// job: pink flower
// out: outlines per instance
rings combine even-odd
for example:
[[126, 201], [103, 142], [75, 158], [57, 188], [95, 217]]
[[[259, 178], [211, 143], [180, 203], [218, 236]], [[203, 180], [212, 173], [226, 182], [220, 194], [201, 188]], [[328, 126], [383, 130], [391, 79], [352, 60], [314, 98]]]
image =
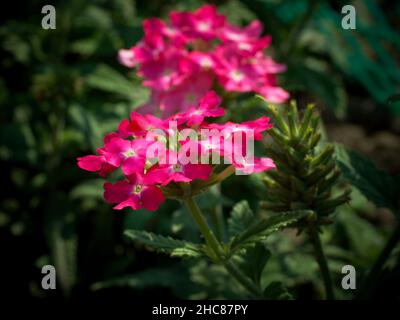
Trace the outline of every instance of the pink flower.
[[173, 12], [170, 14], [170, 18], [172, 25], [178, 29], [184, 34], [188, 37], [192, 39], [201, 39], [205, 41], [208, 41], [216, 37], [217, 30], [224, 25], [225, 21], [225, 17], [222, 15], [217, 13], [216, 7], [211, 5], [205, 5], [197, 9], [194, 13], [186, 12]]
[[260, 77], [260, 74], [253, 64], [249, 60], [244, 58], [239, 52], [232, 47], [226, 46], [220, 46], [216, 52], [216, 62], [217, 60], [215, 71], [217, 75], [218, 82], [228, 91], [237, 91], [244, 92], [251, 91], [255, 88]]
[[120, 63], [126, 66], [131, 68], [136, 66], [138, 63], [138, 62], [135, 58], [135, 54], [133, 48], [129, 49], [120, 49], [118, 53], [118, 59]]
[[113, 209], [120, 210], [126, 207], [130, 207], [134, 210], [145, 208], [146, 210], [155, 211], [165, 199], [165, 198], [162, 192], [158, 187], [143, 185], [134, 181], [119, 181], [114, 184], [107, 182], [104, 185], [104, 198], [109, 203], [118, 203]]
[[125, 119], [119, 124], [118, 130], [121, 136], [124, 137], [132, 136], [141, 137], [146, 136], [147, 132], [156, 129], [167, 129], [166, 121], [158, 118], [150, 114], [143, 115], [137, 112], [131, 112], [130, 116], [130, 120]]
[[183, 58], [182, 53], [178, 51], [174, 50], [169, 50], [171, 51], [164, 52], [157, 61], [149, 61], [142, 64], [140, 68], [138, 73], [146, 79], [143, 83], [146, 86], [159, 90], [168, 90], [178, 85], [182, 82], [186, 75], [186, 74], [181, 71], [180, 67], [180, 63]]
[[212, 71], [215, 67], [215, 61], [214, 56], [210, 53], [197, 51], [193, 51], [188, 53], [187, 57], [188, 58], [181, 61], [181, 67], [182, 71], [190, 74], [197, 73], [204, 71]]
[[204, 180], [208, 179], [212, 171], [212, 166], [205, 164], [193, 164], [191, 163], [183, 164], [178, 160], [173, 164], [160, 164], [153, 167], [146, 174], [144, 178], [146, 181], [154, 183], [160, 183], [164, 186], [172, 182], [190, 182], [197, 179]]
[[119, 170], [126, 179], [113, 184], [107, 181], [104, 185], [104, 197], [107, 202], [116, 204], [113, 208], [118, 210], [126, 207], [130, 207], [135, 210], [142, 208], [155, 211], [164, 200], [162, 189], [172, 183], [169, 193], [178, 187], [177, 183], [185, 182], [190, 183], [195, 180], [209, 180], [214, 170], [213, 164], [221, 164], [221, 160], [230, 163], [237, 169], [244, 173], [251, 173], [265, 171], [274, 167], [272, 160], [268, 158], [255, 158], [247, 152], [248, 143], [252, 143], [246, 134], [251, 133], [250, 137], [261, 139], [264, 131], [272, 127], [267, 116], [258, 119], [241, 123], [228, 122], [221, 124], [209, 124], [203, 121], [207, 117], [218, 117], [224, 115], [224, 109], [220, 107], [221, 99], [214, 91], [208, 91], [202, 96], [185, 112], [171, 115], [168, 119], [163, 120], [150, 114], [142, 115], [136, 112], [132, 112], [129, 119], [123, 120], [118, 127], [118, 131], [107, 134], [104, 138], [104, 147], [97, 148], [97, 155], [90, 155], [78, 158], [78, 166], [87, 171], [98, 172], [101, 177], [105, 177], [112, 171]]
[[203, 164], [216, 164], [212, 161], [218, 161], [218, 164], [222, 162], [220, 158], [225, 155], [224, 148], [224, 139], [218, 135], [214, 137], [210, 136], [208, 137], [204, 137], [198, 141], [193, 141], [189, 139], [185, 141], [181, 141], [181, 152], [185, 152], [190, 155], [190, 152], [195, 152], [198, 156], [198, 160]]
[[203, 122], [205, 117], [219, 117], [225, 114], [225, 110], [219, 106], [222, 100], [218, 96], [214, 91], [209, 91], [200, 101], [198, 107], [194, 107], [190, 108], [186, 113], [178, 114], [175, 118], [178, 122], [185, 121], [189, 126], [198, 125]]
[[123, 49], [119, 50], [118, 54], [118, 58], [120, 62], [124, 65], [128, 67], [135, 67], [136, 65], [148, 62], [159, 59], [160, 55], [166, 49], [166, 45], [163, 37], [161, 33], [160, 33], [162, 21], [157, 19], [148, 19], [143, 22], [144, 33], [144, 37], [137, 45], [132, 47], [128, 49]]
[[162, 96], [165, 94], [164, 91], [153, 89], [151, 89], [150, 98], [146, 103], [140, 106], [136, 109], [139, 114], [152, 114], [150, 113], [161, 115], [162, 113], [160, 109], [161, 102], [162, 100]]
[[245, 157], [239, 157], [234, 157], [232, 160], [232, 165], [237, 169], [246, 174], [258, 173], [261, 172], [276, 168], [275, 167], [275, 165], [272, 159], [264, 157], [265, 158], [255, 158], [251, 160], [247, 160], [247, 162]]
[[290, 96], [288, 92], [281, 88], [276, 86], [272, 86], [266, 85], [257, 89], [257, 92], [267, 100], [273, 103], [281, 103], [286, 101], [289, 97]]
[[144, 30], [146, 36], [150, 38], [155, 37], [159, 39], [159, 46], [160, 48], [164, 43], [166, 37], [175, 48], [180, 48], [188, 41], [187, 39], [180, 30], [171, 25], [166, 24], [165, 22], [157, 18], [152, 18], [144, 20], [143, 25]]
[[262, 135], [261, 133], [273, 127], [270, 122], [270, 118], [265, 116], [259, 118], [256, 120], [248, 121], [240, 123], [227, 122], [224, 124], [210, 124], [205, 127], [209, 128], [213, 128], [218, 129], [226, 133], [227, 138], [232, 134], [238, 132], [253, 132], [255, 140], [262, 140]]
[[249, 42], [253, 40], [259, 39], [263, 29], [262, 23], [258, 20], [253, 20], [247, 27], [243, 28], [226, 23], [220, 31], [221, 39], [224, 41], [234, 42], [238, 43]]
[[250, 59], [250, 63], [252, 63], [256, 69], [260, 74], [267, 75], [275, 74], [283, 72], [287, 69], [285, 65], [275, 62], [271, 57], [265, 56], [262, 52], [258, 52]]
[[104, 150], [107, 152], [108, 156], [107, 162], [112, 165], [116, 167], [122, 166], [122, 172], [126, 175], [130, 175], [136, 172], [143, 172], [146, 160], [146, 149], [154, 142], [146, 141], [145, 139], [125, 140], [121, 138], [112, 138], [109, 142], [105, 144]]
[[271, 41], [271, 36], [262, 36], [262, 24], [257, 19], [244, 27], [235, 26], [227, 22], [225, 17], [217, 12], [216, 6], [210, 5], [205, 5], [192, 12], [171, 12], [169, 21], [163, 21], [157, 18], [146, 19], [143, 23], [144, 37], [134, 46], [129, 49], [120, 49], [118, 56], [119, 61], [127, 67], [138, 67], [138, 73], [143, 79], [143, 84], [151, 89], [151, 99], [138, 110], [145, 113], [161, 111], [161, 115], [165, 118], [177, 113], [185, 112], [197, 105], [199, 98], [212, 88], [216, 80], [227, 92], [253, 92], [261, 94], [269, 101], [279, 103], [285, 101], [289, 95], [277, 85], [275, 74], [285, 71], [285, 66], [277, 63], [264, 53]]
[[207, 92], [211, 89], [212, 85], [212, 76], [208, 73], [203, 72], [192, 76], [188, 78], [179, 86], [175, 89], [167, 92], [161, 97], [160, 108], [163, 112], [163, 117], [168, 117], [178, 112], [183, 112], [188, 110], [193, 107], [197, 106], [201, 98]]
[[108, 163], [106, 157], [103, 155], [88, 155], [86, 156], [77, 158], [78, 163], [77, 163], [80, 168], [87, 171], [94, 172], [99, 172], [100, 177], [105, 177], [108, 173], [113, 171], [118, 168]]
[[260, 37], [262, 30], [262, 25], [259, 20], [255, 20], [246, 27], [242, 28], [226, 23], [224, 27], [220, 30], [221, 40], [229, 44], [233, 44], [236, 49], [240, 51], [244, 54], [248, 56], [252, 56], [256, 53], [268, 47], [271, 42], [271, 36]]

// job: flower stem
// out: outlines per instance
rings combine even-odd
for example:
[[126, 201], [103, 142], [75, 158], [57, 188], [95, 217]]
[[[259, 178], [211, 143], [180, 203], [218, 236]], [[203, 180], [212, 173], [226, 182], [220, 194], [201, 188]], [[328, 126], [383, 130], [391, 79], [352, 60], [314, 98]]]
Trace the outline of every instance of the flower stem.
[[[216, 235], [217, 239], [220, 241], [224, 241], [226, 237], [226, 229], [223, 216], [223, 211], [222, 204], [220, 203], [215, 206], [215, 207], [211, 212], [211, 216]], [[221, 197], [221, 191], [220, 184], [216, 184], [209, 189], [214, 189], [216, 196]]]
[[254, 283], [247, 277], [243, 273], [232, 260], [226, 259], [222, 246], [208, 225], [205, 219], [198, 206], [192, 197], [187, 197], [185, 200], [185, 204], [198, 226], [206, 241], [207, 245], [211, 248], [218, 259], [224, 266], [229, 273], [245, 288], [253, 295], [258, 298], [262, 298], [262, 292], [258, 286]]
[[199, 184], [199, 187], [204, 188], [209, 187], [216, 184], [221, 182], [231, 175], [235, 172], [235, 167], [232, 165], [230, 165], [227, 167], [215, 176], [208, 180], [203, 183]]
[[208, 225], [198, 206], [192, 197], [185, 198], [185, 204], [199, 228], [204, 237], [207, 244], [214, 252], [218, 258], [221, 258], [223, 254], [222, 248], [220, 244], [212, 231]]
[[313, 245], [316, 259], [320, 268], [320, 269], [324, 284], [326, 293], [326, 299], [331, 300], [335, 300], [334, 295], [331, 276], [328, 266], [327, 260], [324, 253], [321, 242], [318, 232], [314, 226], [309, 227], [309, 234], [312, 245]]

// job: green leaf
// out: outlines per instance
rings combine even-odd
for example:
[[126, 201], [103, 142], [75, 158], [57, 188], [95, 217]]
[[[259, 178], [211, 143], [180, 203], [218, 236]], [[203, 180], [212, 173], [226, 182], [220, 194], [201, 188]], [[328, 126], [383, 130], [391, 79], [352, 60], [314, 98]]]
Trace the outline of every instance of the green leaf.
[[158, 252], [169, 254], [173, 257], [191, 257], [193, 258], [202, 256], [202, 250], [200, 245], [189, 242], [184, 241], [171, 238], [145, 231], [141, 230], [128, 230], [124, 232], [124, 235], [134, 242], [143, 244], [153, 249]]
[[238, 235], [251, 225], [254, 221], [254, 215], [246, 200], [244, 200], [237, 203], [233, 208], [231, 212], [231, 216], [228, 220], [228, 225], [229, 233], [231, 237]]
[[347, 109], [347, 96], [342, 79], [330, 68], [328, 64], [316, 59], [309, 58], [301, 65], [296, 62], [289, 66], [288, 77], [289, 81], [288, 86], [294, 89], [299, 89], [308, 93], [322, 100], [325, 105], [332, 111], [337, 118], [341, 119], [345, 116]]
[[73, 213], [72, 208], [68, 202], [65, 195], [54, 191], [49, 198], [45, 213], [45, 222], [44, 229], [47, 242], [49, 247], [51, 263], [54, 265], [57, 271], [57, 280], [61, 288], [64, 295], [68, 296], [76, 283], [77, 277], [77, 259], [78, 241], [75, 217]]
[[122, 75], [117, 71], [110, 67], [106, 65], [100, 65], [87, 79], [87, 83], [90, 87], [117, 94], [135, 103], [137, 106], [147, 101], [148, 97], [148, 90], [141, 86], [136, 86], [128, 80]]
[[292, 211], [282, 212], [271, 217], [266, 219], [260, 219], [255, 222], [249, 227], [234, 238], [231, 243], [231, 247], [232, 251], [236, 250], [266, 239], [271, 233], [278, 231], [287, 227], [293, 224], [313, 212], [312, 211], [306, 210], [298, 210]]
[[271, 300], [289, 300], [293, 298], [292, 296], [283, 285], [281, 282], [277, 281], [273, 281], [266, 287], [263, 294], [266, 299]]
[[271, 254], [270, 252], [263, 243], [258, 243], [253, 247], [247, 249], [245, 254], [242, 256], [243, 262], [241, 265], [241, 269], [256, 283], [260, 285], [261, 275], [269, 259]]
[[382, 233], [380, 233], [378, 228], [366, 220], [359, 216], [351, 209], [344, 208], [337, 217], [338, 223], [342, 226], [344, 233], [345, 231], [344, 237], [349, 245], [352, 255], [356, 262], [366, 267], [371, 265], [383, 248], [385, 239]]
[[336, 152], [338, 163], [344, 175], [356, 188], [360, 190], [363, 195], [372, 202], [379, 207], [385, 207], [393, 209], [397, 208], [397, 200], [398, 188], [395, 180], [384, 171], [376, 167], [372, 161], [353, 151], [347, 151], [342, 145], [336, 145]]
[[103, 192], [102, 187], [104, 183], [104, 179], [92, 179], [83, 182], [78, 185], [72, 189], [70, 193], [70, 197], [73, 199], [77, 199], [92, 198], [103, 199]]

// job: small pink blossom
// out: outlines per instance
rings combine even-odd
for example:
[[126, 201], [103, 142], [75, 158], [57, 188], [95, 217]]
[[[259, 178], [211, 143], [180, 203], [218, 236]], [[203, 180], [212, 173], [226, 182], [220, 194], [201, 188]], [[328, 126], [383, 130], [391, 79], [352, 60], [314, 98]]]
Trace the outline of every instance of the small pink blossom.
[[193, 107], [184, 113], [179, 114], [174, 118], [181, 122], [186, 122], [188, 126], [198, 125], [202, 123], [206, 117], [219, 117], [224, 115], [225, 111], [223, 108], [219, 107], [221, 100], [214, 91], [210, 91], [204, 95], [204, 96], [200, 101], [198, 107]]
[[116, 167], [122, 166], [122, 171], [125, 175], [129, 175], [136, 172], [143, 172], [146, 160], [146, 151], [149, 146], [153, 142], [147, 141], [144, 139], [126, 140], [119, 138], [115, 138], [106, 143], [104, 148], [108, 155], [108, 163]]
[[138, 73], [146, 79], [143, 83], [146, 86], [159, 90], [168, 90], [180, 84], [187, 75], [181, 71], [180, 67], [180, 63], [183, 58], [182, 53], [178, 51], [172, 50], [166, 52], [156, 61], [149, 61], [141, 65]]
[[205, 5], [198, 9], [193, 13], [189, 12], [173, 12], [170, 14], [170, 18], [172, 25], [178, 29], [188, 37], [191, 39], [201, 39], [205, 41], [209, 41], [216, 37], [217, 30], [224, 25], [225, 21], [225, 17], [222, 15], [217, 13], [216, 7], [211, 5]]
[[227, 137], [233, 133], [250, 131], [254, 133], [254, 138], [257, 140], [261, 140], [262, 136], [262, 132], [263, 132], [273, 127], [270, 121], [270, 117], [263, 116], [256, 120], [248, 121], [240, 123], [227, 122], [224, 124], [218, 124], [216, 123], [208, 125], [205, 127], [218, 129], [226, 133]]
[[160, 164], [153, 167], [145, 176], [146, 181], [149, 181], [159, 183], [164, 186], [172, 182], [190, 182], [197, 179], [204, 180], [208, 179], [212, 171], [212, 166], [205, 164], [191, 164], [193, 163], [182, 164], [178, 157], [176, 160], [169, 164]]
[[257, 173], [276, 168], [274, 163], [273, 163], [272, 159], [268, 158], [255, 158], [250, 161], [245, 161], [247, 160], [243, 157], [233, 157], [232, 160], [232, 165], [237, 169], [246, 174], [247, 174]]
[[121, 64], [131, 68], [136, 66], [138, 63], [138, 62], [135, 58], [135, 54], [133, 49], [132, 48], [130, 49], [120, 49], [118, 53], [118, 59]]
[[80, 157], [78, 159], [78, 165], [81, 169], [92, 172], [99, 172], [100, 177], [105, 177], [108, 173], [114, 171], [117, 167], [113, 166], [107, 162], [106, 157], [102, 155], [86, 155], [88, 156]]
[[188, 110], [193, 107], [197, 106], [200, 100], [206, 92], [207, 93], [211, 88], [212, 86], [212, 76], [208, 73], [204, 72], [192, 76], [188, 78], [176, 88], [163, 94], [160, 100], [160, 108], [163, 112], [164, 117], [169, 117], [176, 113], [180, 112], [184, 112]]
[[119, 181], [114, 184], [107, 182], [104, 185], [104, 196], [105, 200], [109, 203], [114, 203], [118, 204], [113, 209], [120, 210], [126, 207], [130, 207], [134, 210], [145, 208], [146, 210], [153, 211], [157, 210], [160, 205], [165, 199], [165, 198], [162, 192], [158, 187], [154, 186], [149, 186], [145, 185], [137, 184], [127, 181]]

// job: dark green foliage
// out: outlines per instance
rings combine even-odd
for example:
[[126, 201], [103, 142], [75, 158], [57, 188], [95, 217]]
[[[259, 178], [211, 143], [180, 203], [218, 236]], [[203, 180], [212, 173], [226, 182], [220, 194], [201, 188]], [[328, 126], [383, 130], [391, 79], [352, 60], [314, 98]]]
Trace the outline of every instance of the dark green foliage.
[[376, 167], [372, 161], [353, 151], [347, 151], [343, 146], [337, 145], [336, 150], [337, 158], [341, 169], [347, 179], [364, 194], [363, 195], [379, 207], [386, 207], [395, 210], [399, 205], [399, 201], [398, 196], [400, 191], [399, 186], [394, 179], [383, 170]]
[[[293, 4], [288, 1], [254, 0], [242, 0], [242, 2], [262, 20], [267, 22], [266, 27], [267, 33], [272, 34], [278, 56], [282, 56], [283, 61], [288, 64], [287, 83], [291, 92], [306, 92], [329, 108], [335, 116], [341, 118], [345, 117], [348, 104], [349, 95], [346, 91], [346, 87], [350, 81], [355, 81], [378, 102], [383, 106], [388, 98], [399, 91], [397, 85], [400, 80], [398, 57], [394, 52], [398, 51], [400, 47], [398, 32], [392, 28], [381, 6], [376, 1], [370, 0], [347, 3], [340, 1], [328, 1], [300, 0]], [[354, 5], [356, 10], [356, 30], [341, 29], [341, 7], [348, 4]], [[392, 107], [393, 112], [398, 114], [398, 108]], [[393, 5], [393, 17], [397, 7]]]
[[238, 250], [245, 247], [261, 242], [267, 238], [271, 234], [280, 230], [288, 227], [292, 225], [308, 215], [313, 212], [304, 210], [299, 210], [297, 211], [281, 212], [268, 218], [262, 219], [255, 219], [248, 228], [237, 234], [232, 240], [230, 246], [232, 251]]
[[[79, 1], [52, 1], [57, 10], [57, 30], [43, 30], [40, 26], [42, 1], [15, 2], [17, 8], [6, 6], [2, 12], [6, 17], [0, 27], [0, 159], [2, 188], [0, 206], [0, 241], [2, 245], [1, 261], [5, 269], [0, 278], [1, 288], [9, 297], [68, 298], [79, 299], [104, 294], [108, 299], [155, 297], [177, 297], [185, 299], [245, 299], [249, 295], [226, 271], [222, 265], [212, 264], [203, 248], [201, 237], [189, 214], [178, 202], [168, 201], [155, 213], [140, 211], [115, 211], [103, 201], [102, 179], [77, 169], [76, 157], [95, 152], [105, 133], [114, 130], [120, 121], [147, 99], [149, 94], [134, 71], [121, 66], [117, 60], [118, 49], [133, 45], [142, 35], [141, 21], [152, 16], [165, 18], [171, 10], [195, 9], [204, 2], [196, 0], [150, 1], [113, 0]], [[210, 190], [197, 199], [210, 224], [214, 223], [213, 212], [218, 211], [227, 223], [227, 230], [219, 230], [226, 251], [246, 275], [261, 288], [266, 299], [321, 298], [321, 282], [310, 247], [301, 235], [295, 235], [290, 228], [310, 215], [308, 209], [322, 208], [319, 213], [332, 217], [333, 209], [343, 200], [332, 186], [337, 184], [336, 162], [348, 184], [362, 191], [353, 190], [350, 205], [337, 209], [333, 225], [322, 238], [330, 268], [339, 284], [342, 266], [349, 263], [355, 266], [360, 278], [369, 270], [385, 244], [385, 240], [395, 223], [387, 212], [379, 210], [363, 197], [380, 207], [386, 207], [398, 212], [399, 175], [392, 177], [374, 165], [368, 158], [337, 146], [334, 151], [337, 161], [332, 161], [332, 149], [316, 149], [309, 159], [307, 152], [324, 138], [309, 129], [318, 123], [309, 112], [302, 125], [296, 125], [295, 114], [291, 114], [291, 126], [275, 120], [274, 140], [285, 143], [290, 139], [295, 145], [268, 154], [263, 147], [256, 150], [257, 154], [276, 157], [280, 172], [272, 172], [266, 187], [262, 175], [233, 176], [222, 184], [220, 190]], [[357, 1], [357, 31], [346, 31], [339, 28], [343, 1], [319, 1], [231, 0], [215, 2], [231, 22], [243, 25], [258, 17], [264, 24], [266, 33], [272, 35], [272, 43], [267, 52], [289, 69], [278, 78], [279, 84], [301, 101], [316, 102], [326, 123], [331, 123], [330, 113], [339, 119], [356, 122], [367, 128], [376, 115], [370, 111], [371, 105], [384, 110], [387, 106], [392, 116], [384, 121], [380, 128], [397, 121], [400, 114], [399, 95], [399, 43], [398, 25], [399, 5], [392, 1]], [[247, 94], [233, 99], [225, 98], [226, 119], [239, 122], [266, 115], [265, 104]], [[378, 281], [376, 295], [394, 297], [397, 288], [382, 295], [389, 283], [398, 284], [398, 257], [393, 253], [385, 266], [386, 283]], [[55, 265], [57, 272], [57, 292], [42, 291], [40, 269], [45, 264]], [[337, 296], [344, 299], [351, 298], [351, 293], [338, 290]], [[258, 203], [267, 199], [261, 206], [273, 211], [265, 215]], [[367, 123], [362, 123], [358, 115], [366, 113]], [[309, 188], [316, 183], [320, 190]], [[303, 294], [303, 286], [311, 289]]]
[[128, 230], [123, 234], [129, 239], [133, 241], [144, 245], [156, 251], [168, 254], [172, 257], [199, 257], [202, 255], [202, 251], [200, 245], [195, 244], [180, 240], [174, 239], [170, 237], [166, 237], [152, 233], [140, 230]]

